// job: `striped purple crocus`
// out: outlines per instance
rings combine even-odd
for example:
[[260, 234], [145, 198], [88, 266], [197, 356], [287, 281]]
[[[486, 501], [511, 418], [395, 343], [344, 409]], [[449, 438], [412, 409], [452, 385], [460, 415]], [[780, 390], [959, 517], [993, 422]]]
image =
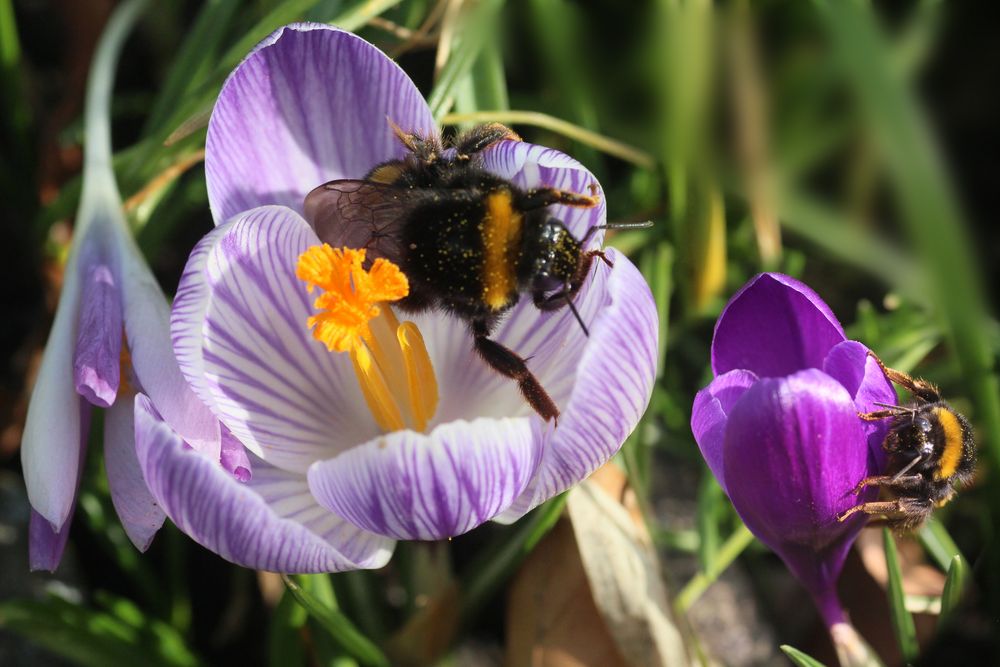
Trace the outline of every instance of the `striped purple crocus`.
[[848, 339], [834, 314], [815, 292], [801, 282], [781, 274], [767, 273], [756, 276], [729, 301], [717, 322], [712, 345], [712, 367], [716, 378], [695, 397], [691, 426], [703, 456], [748, 528], [781, 557], [811, 594], [829, 628], [844, 624], [844, 615], [834, 587], [845, 557], [866, 519], [855, 515], [842, 523], [837, 517], [855, 504], [872, 499], [878, 490], [868, 488], [857, 496], [852, 491], [859, 481], [883, 468], [886, 424], [862, 420], [857, 413], [873, 411], [877, 403], [895, 403], [893, 388], [866, 347]]
[[98, 48], [89, 77], [85, 115], [85, 145], [82, 194], [56, 316], [31, 397], [21, 447], [22, 466], [32, 512], [29, 545], [31, 569], [55, 570], [61, 558], [75, 505], [93, 407], [105, 408], [103, 437], [105, 463], [113, 504], [132, 543], [145, 551], [165, 517], [146, 489], [135, 453], [132, 404], [138, 390], [154, 398], [162, 414], [192, 446], [211, 459], [219, 460], [219, 424], [188, 387], [174, 359], [169, 332], [169, 305], [135, 243], [123, 217], [121, 199], [112, 170], [109, 111], [114, 70], [122, 42], [142, 5], [136, 2], [123, 4], [112, 18]]
[[[426, 104], [406, 74], [377, 49], [356, 36], [319, 24], [296, 24], [279, 29], [254, 49], [225, 82], [212, 114], [205, 147], [209, 201], [217, 225], [191, 254], [174, 305], [171, 326], [177, 360], [191, 387], [224, 426], [223, 455], [241, 461], [238, 474], [192, 448], [162, 417], [157, 401], [140, 397], [135, 414], [139, 459], [152, 494], [175, 523], [197, 541], [231, 561], [251, 567], [288, 572], [334, 571], [383, 565], [399, 539], [439, 539], [461, 534], [488, 520], [510, 521], [585, 478], [618, 450], [647, 405], [655, 375], [657, 330], [655, 308], [647, 283], [625, 256], [607, 249], [613, 267], [598, 263], [574, 302], [591, 333], [588, 338], [567, 309], [543, 314], [526, 299], [507, 314], [493, 338], [528, 358], [530, 367], [562, 411], [557, 425], [543, 421], [519, 395], [516, 384], [493, 371], [475, 354], [466, 323], [439, 312], [425, 313], [400, 323], [391, 302], [407, 292], [406, 280], [394, 265], [378, 261], [366, 269], [364, 252], [328, 245], [304, 216], [304, 198], [314, 187], [336, 178], [363, 178], [374, 166], [405, 154], [390, 124], [427, 137], [439, 131]], [[576, 161], [554, 150], [505, 140], [481, 153], [484, 168], [525, 188], [547, 186], [585, 193], [596, 179]], [[591, 209], [552, 207], [577, 238], [606, 220], [604, 203]], [[600, 247], [601, 233], [591, 236], [591, 247]]]

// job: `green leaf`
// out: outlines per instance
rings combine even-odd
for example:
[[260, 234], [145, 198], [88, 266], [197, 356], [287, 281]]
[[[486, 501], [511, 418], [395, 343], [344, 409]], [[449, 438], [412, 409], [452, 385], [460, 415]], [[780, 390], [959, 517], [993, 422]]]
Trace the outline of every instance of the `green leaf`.
[[968, 574], [968, 567], [966, 561], [959, 555], [955, 555], [952, 560], [948, 572], [941, 600], [941, 610], [939, 620], [939, 627], [946, 627], [961, 600], [967, 584]]
[[888, 180], [902, 213], [901, 220], [919, 252], [928, 276], [928, 297], [945, 330], [975, 404], [977, 420], [981, 423], [992, 466], [1000, 466], [1000, 383], [994, 370], [988, 331], [983, 287], [976, 272], [977, 263], [969, 228], [937, 150], [931, 131], [905, 78], [892, 65], [891, 53], [871, 3], [860, 0], [813, 0], [838, 53], [844, 77], [853, 90], [861, 112], [885, 162]]
[[441, 71], [439, 79], [428, 97], [428, 104], [435, 119], [440, 119], [452, 106], [455, 92], [475, 63], [487, 39], [487, 33], [495, 30], [497, 16], [505, 0], [484, 0], [473, 9], [463, 24], [461, 34]]
[[291, 593], [286, 591], [276, 607], [269, 624], [268, 663], [271, 667], [286, 667], [290, 665], [306, 665], [306, 658], [301, 633], [308, 617], [306, 610], [296, 602]]
[[906, 609], [897, 549], [891, 531], [887, 528], [883, 528], [883, 538], [888, 576], [888, 593], [891, 619], [894, 632], [899, 646], [904, 658], [908, 662], [914, 660], [918, 654], [918, 647], [915, 628], [912, 616]]
[[687, 583], [677, 596], [674, 602], [674, 609], [681, 614], [685, 613], [690, 607], [704, 592], [754, 540], [753, 534], [745, 526], [741, 526], [731, 534], [715, 554], [710, 569], [700, 572]]
[[[942, 570], [948, 571], [953, 564], [954, 559], [961, 556], [959, 549], [942, 523], [937, 519], [932, 517], [922, 526], [918, 534], [921, 543], [927, 552]], [[893, 368], [902, 368], [894, 364]]]
[[363, 664], [379, 667], [387, 667], [391, 664], [384, 653], [355, 627], [351, 620], [338, 610], [323, 604], [317, 596], [306, 590], [290, 577], [283, 575], [282, 579], [288, 591], [295, 599], [340, 645], [346, 652]]
[[561, 515], [568, 495], [564, 493], [547, 502], [519, 521], [512, 531], [504, 531], [502, 539], [483, 550], [462, 577], [461, 587], [462, 597], [462, 619], [466, 620], [475, 614], [496, 591], [500, 589], [514, 571], [540, 541], [553, 527]]
[[781, 645], [780, 648], [793, 663], [799, 667], [825, 667], [824, 663], [821, 662], [801, 651], [788, 645]]
[[51, 597], [43, 601], [13, 600], [0, 603], [0, 627], [16, 633], [58, 654], [85, 666], [108, 667], [143, 665], [147, 667], [192, 667], [200, 663], [174, 628], [162, 622], [147, 618], [132, 602], [101, 593], [101, 601], [108, 611], [99, 611], [83, 607], [57, 597]]

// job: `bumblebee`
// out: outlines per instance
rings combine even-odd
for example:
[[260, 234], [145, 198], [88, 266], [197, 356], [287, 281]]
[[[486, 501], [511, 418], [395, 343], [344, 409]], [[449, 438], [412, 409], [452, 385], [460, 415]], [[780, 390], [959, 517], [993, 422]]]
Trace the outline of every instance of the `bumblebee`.
[[955, 485], [970, 481], [974, 472], [976, 452], [972, 429], [968, 421], [943, 400], [937, 387], [926, 381], [887, 367], [872, 354], [889, 380], [908, 390], [914, 400], [906, 406], [876, 404], [885, 409], [867, 413], [859, 413], [859, 417], [867, 421], [891, 420], [883, 446], [887, 454], [886, 474], [861, 479], [853, 491], [856, 495], [869, 485], [887, 489], [891, 499], [863, 503], [848, 510], [837, 518], [841, 521], [858, 512], [884, 517], [886, 523], [895, 530], [903, 531], [916, 529], [928, 518], [934, 509], [948, 503], [955, 495]]
[[366, 262], [382, 257], [398, 265], [409, 281], [410, 294], [394, 304], [410, 314], [439, 308], [468, 323], [478, 355], [495, 371], [516, 381], [527, 403], [546, 420], [556, 419], [560, 411], [520, 355], [490, 338], [502, 316], [527, 292], [539, 310], [548, 311], [569, 307], [587, 333], [572, 302], [596, 259], [612, 264], [601, 250], [585, 250], [592, 235], [601, 227], [591, 227], [582, 239], [576, 239], [561, 221], [550, 214], [547, 207], [558, 204], [586, 208], [599, 205], [595, 183], [588, 195], [550, 188], [524, 189], [483, 169], [478, 156], [484, 150], [502, 140], [521, 141], [510, 129], [497, 123], [479, 126], [445, 146], [439, 138], [407, 133], [392, 123], [393, 130], [409, 152], [402, 158], [376, 165], [362, 180], [335, 180], [315, 188], [305, 199], [305, 213], [321, 240], [335, 247], [366, 248]]

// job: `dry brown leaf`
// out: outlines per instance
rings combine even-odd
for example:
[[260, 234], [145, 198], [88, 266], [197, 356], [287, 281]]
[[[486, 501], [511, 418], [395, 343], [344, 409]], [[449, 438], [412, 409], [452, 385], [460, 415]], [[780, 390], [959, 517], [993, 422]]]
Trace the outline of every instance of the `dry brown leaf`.
[[687, 661], [681, 637], [671, 619], [670, 608], [657, 557], [633, 491], [628, 487], [624, 473], [616, 466], [608, 464], [570, 494], [567, 505], [584, 568], [599, 612], [627, 663], [633, 667], [650, 667], [684, 665]]
[[570, 522], [564, 517], [534, 550], [516, 575], [510, 592], [507, 610], [507, 640], [505, 664], [509, 667], [581, 667], [588, 666], [627, 667], [599, 613], [593, 599]]
[[510, 594], [507, 618], [508, 638], [506, 664], [510, 667], [580, 667], [584, 666], [635, 667], [688, 664], [680, 637], [670, 620], [666, 592], [659, 574], [659, 567], [635, 497], [618, 467], [608, 464], [570, 494], [567, 507], [570, 520], [562, 519], [525, 562], [515, 579]]

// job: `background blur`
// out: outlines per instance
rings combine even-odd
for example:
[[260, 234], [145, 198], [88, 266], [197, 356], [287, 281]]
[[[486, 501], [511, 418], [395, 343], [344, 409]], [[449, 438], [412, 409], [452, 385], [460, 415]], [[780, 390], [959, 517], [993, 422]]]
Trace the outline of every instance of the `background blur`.
[[[678, 625], [692, 656], [731, 665], [784, 664], [778, 645], [791, 644], [827, 662], [835, 662], [821, 625], [805, 594], [770, 553], [750, 540], [702, 462], [688, 426], [693, 395], [712, 377], [707, 363], [712, 325], [726, 299], [758, 270], [780, 270], [805, 280], [830, 304], [849, 332], [893, 366], [934, 380], [976, 426], [982, 459], [976, 480], [920, 534], [899, 539], [907, 609], [914, 611], [923, 664], [983, 664], [1000, 659], [1000, 518], [997, 285], [1000, 274], [1000, 231], [993, 218], [1000, 205], [996, 160], [1000, 152], [1000, 48], [997, 4], [932, 0], [780, 2], [776, 0], [367, 0], [155, 1], [126, 45], [116, 83], [113, 126], [119, 184], [140, 245], [168, 293], [173, 292], [191, 246], [211, 227], [201, 160], [208, 111], [225, 76], [254, 43], [284, 23], [305, 18], [352, 28], [399, 61], [448, 128], [495, 118], [513, 126], [527, 140], [565, 150], [592, 170], [605, 188], [611, 221], [655, 221], [653, 229], [618, 233], [608, 241], [632, 255], [654, 289], [661, 315], [662, 368], [650, 411], [618, 457], [659, 557]], [[136, 664], [292, 664], [294, 655], [316, 665], [339, 653], [281, 602], [281, 583], [226, 564], [167, 525], [145, 557], [135, 554], [113, 516], [98, 447], [92, 447], [67, 556], [56, 576], [27, 574], [27, 507], [17, 454], [30, 384], [51, 322], [79, 193], [83, 93], [93, 48], [115, 3], [107, 0], [0, 0], [0, 259], [2, 304], [0, 388], [0, 602], [0, 664]], [[376, 636], [388, 637], [435, 596], [434, 577], [460, 582], [488, 546], [515, 533], [486, 525], [445, 545], [403, 545], [386, 570], [330, 577], [344, 611]], [[890, 622], [881, 536], [869, 528], [849, 560], [840, 587], [853, 622], [889, 665], [901, 662]], [[498, 580], [449, 659], [460, 665], [513, 663], [511, 641], [524, 635], [516, 590], [536, 558], [510, 579]], [[971, 565], [971, 583], [955, 620], [935, 623], [948, 563], [957, 552]], [[559, 528], [541, 543], [552, 552]]]

